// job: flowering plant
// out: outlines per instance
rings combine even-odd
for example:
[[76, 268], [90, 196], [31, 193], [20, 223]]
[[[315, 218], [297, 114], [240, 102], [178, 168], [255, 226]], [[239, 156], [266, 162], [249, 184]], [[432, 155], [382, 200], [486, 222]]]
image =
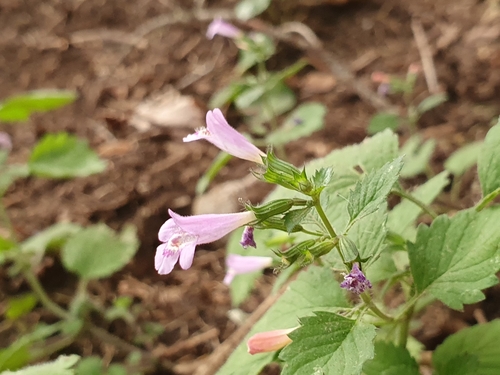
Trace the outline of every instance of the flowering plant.
[[[405, 190], [400, 180], [405, 158], [398, 155], [398, 138], [388, 129], [359, 144], [334, 151], [325, 157], [298, 168], [278, 158], [270, 147], [265, 154], [254, 148], [241, 135], [237, 137], [218, 109], [207, 116], [208, 128], [184, 140], [206, 139], [227, 152], [257, 163], [253, 171], [256, 178], [278, 186], [261, 206], [246, 202], [244, 212], [227, 215], [206, 215], [212, 229], [212, 237], [205, 237], [207, 229], [201, 225], [205, 215], [183, 219], [171, 211], [171, 217], [160, 231], [160, 239], [165, 243], [189, 243], [189, 262], [180, 262], [183, 268], [191, 262], [194, 246], [207, 240], [213, 240], [233, 231], [226, 264], [228, 269], [224, 282], [230, 285], [234, 304], [239, 304], [249, 292], [259, 271], [274, 264], [279, 274], [277, 283], [289, 282], [287, 289], [257, 323], [220, 369], [218, 374], [256, 375], [270, 362], [280, 362], [283, 374], [381, 374], [387, 369], [410, 375], [419, 374], [418, 361], [423, 347], [408, 333], [416, 315], [437, 299], [457, 311], [484, 298], [481, 290], [498, 283], [495, 273], [500, 270], [498, 246], [500, 234], [495, 228], [500, 217], [500, 206], [489, 206], [494, 198], [500, 194], [500, 122], [488, 132], [477, 161], [483, 196], [476, 206], [451, 215], [446, 212], [436, 213], [430, 204], [449, 183], [449, 173], [445, 170], [411, 192]], [[481, 350], [500, 330], [498, 321], [452, 334], [433, 354], [433, 364], [437, 374], [456, 374], [456, 361], [462, 361], [470, 373], [487, 373], [491, 353], [500, 354], [499, 349]], [[401, 304], [386, 307], [384, 297], [389, 291], [400, 295]], [[390, 210], [386, 201], [390, 195], [398, 196], [401, 201]], [[477, 346], [463, 344], [464, 340], [479, 342]], [[173, 256], [165, 253], [160, 244], [160, 256]], [[173, 231], [174, 222], [182, 232]], [[180, 220], [193, 225], [188, 229]], [[217, 128], [212, 122], [217, 116]], [[300, 271], [295, 280], [290, 277]]]

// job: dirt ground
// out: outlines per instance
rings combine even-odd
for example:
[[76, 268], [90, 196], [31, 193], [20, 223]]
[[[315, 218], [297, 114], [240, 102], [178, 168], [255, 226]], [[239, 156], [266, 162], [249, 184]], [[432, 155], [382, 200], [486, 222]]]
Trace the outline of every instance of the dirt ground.
[[[159, 226], [168, 218], [167, 209], [171, 208], [182, 214], [190, 214], [195, 194], [195, 184], [218, 151], [207, 143], [183, 144], [181, 138], [201, 123], [196, 110], [204, 115], [211, 93], [230, 82], [238, 51], [231, 42], [218, 37], [209, 42], [204, 36], [209, 21], [196, 19], [190, 9], [201, 4], [207, 9], [232, 9], [236, 1], [114, 0], [0, 0], [0, 98], [31, 89], [56, 88], [78, 90], [79, 98], [75, 104], [54, 112], [35, 116], [25, 124], [1, 125], [0, 129], [12, 134], [14, 146], [12, 161], [25, 161], [32, 146], [44, 133], [65, 130], [85, 138], [110, 163], [107, 171], [99, 175], [68, 181], [53, 181], [29, 178], [18, 182], [6, 194], [5, 203], [20, 237], [25, 238], [58, 221], [68, 220], [83, 224], [103, 222], [117, 229], [130, 222], [138, 227], [141, 246], [132, 264], [113, 278], [90, 284], [91, 292], [104, 303], [110, 303], [118, 295], [130, 295], [143, 307], [139, 319], [156, 321], [164, 326], [164, 333], [146, 345], [147, 349], [174, 363], [185, 363], [206, 357], [238, 328], [226, 316], [231, 306], [228, 289], [221, 283], [224, 273], [224, 242], [208, 245], [197, 251], [193, 267], [187, 271], [176, 269], [169, 276], [159, 277], [152, 266]], [[412, 21], [421, 24], [432, 51], [438, 81], [450, 97], [449, 102], [425, 115], [419, 125], [423, 137], [438, 139], [432, 167], [437, 172], [451, 152], [467, 142], [484, 138], [492, 119], [500, 113], [500, 3], [496, 0], [360, 0], [337, 5], [317, 0], [304, 5], [300, 1], [284, 10], [277, 5], [261, 18], [271, 25], [293, 20], [305, 23], [317, 34], [325, 49], [347, 70], [354, 74], [354, 81], [346, 81], [340, 76], [333, 76], [327, 65], [312, 58], [311, 65], [288, 82], [302, 100], [318, 100], [328, 107], [325, 129], [303, 142], [287, 145], [287, 153], [296, 165], [336, 148], [364, 140], [368, 121], [379, 109], [356, 90], [355, 82], [377, 91], [369, 76], [376, 70], [404, 76], [410, 64], [422, 62], [412, 29]], [[487, 292], [488, 298], [461, 315], [436, 305], [422, 320], [424, 324], [413, 333], [432, 350], [448, 335], [463, 326], [500, 316], [500, 291], [494, 288]], [[140, 130], [133, 120], [134, 108], [152, 96], [171, 95], [174, 101], [180, 94], [187, 96], [193, 111], [185, 111], [176, 124]], [[73, 277], [65, 273], [55, 257], [42, 272], [41, 281], [61, 304], [76, 285]], [[282, 41], [269, 64], [270, 69], [282, 69], [307, 54], [295, 46]], [[68, 350], [84, 355], [95, 354], [118, 360], [123, 354], [89, 338], [84, 338]], [[250, 164], [234, 159], [218, 176], [216, 183], [241, 178], [247, 174]], [[263, 279], [243, 309], [251, 313], [265, 297], [274, 278], [269, 276]], [[0, 295], [2, 300], [26, 287], [23, 283], [9, 281], [4, 271], [0, 271]], [[470, 206], [477, 198], [474, 191], [475, 177], [471, 175], [461, 194], [461, 207]], [[129, 341], [138, 331], [118, 322], [101, 326]], [[311, 83], [311, 75], [319, 72], [335, 83], [325, 91]], [[228, 118], [237, 128], [243, 123], [235, 110], [229, 107]], [[426, 83], [422, 75], [416, 84], [419, 97], [427, 95]], [[248, 195], [256, 204], [268, 191], [259, 188]], [[180, 10], [185, 17], [175, 22], [164, 21]], [[386, 99], [393, 105], [402, 105], [395, 97]], [[254, 24], [236, 23], [248, 31]]]

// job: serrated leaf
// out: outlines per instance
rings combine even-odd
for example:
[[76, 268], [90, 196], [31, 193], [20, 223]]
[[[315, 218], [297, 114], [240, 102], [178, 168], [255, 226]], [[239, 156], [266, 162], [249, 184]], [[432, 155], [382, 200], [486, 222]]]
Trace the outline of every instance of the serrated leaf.
[[338, 375], [351, 375], [360, 374], [364, 362], [374, 356], [373, 340], [375, 336], [375, 326], [358, 322], [330, 312], [314, 311], [315, 316], [300, 318], [301, 327], [289, 334], [292, 342], [282, 350], [279, 356], [285, 362], [282, 373], [284, 375], [319, 374]]
[[462, 175], [469, 169], [477, 163], [478, 157], [480, 152], [483, 147], [483, 141], [479, 142], [474, 142], [466, 145], [462, 147], [456, 151], [445, 161], [444, 165], [445, 169], [457, 177]]
[[30, 366], [14, 372], [8, 371], [2, 373], [2, 375], [74, 375], [75, 373], [74, 369], [71, 369], [78, 361], [80, 357], [77, 355], [60, 355], [56, 360], [49, 362], [41, 364]]
[[359, 218], [370, 214], [377, 210], [383, 204], [395, 183], [398, 179], [400, 171], [403, 165], [402, 158], [400, 157], [385, 165], [379, 170], [371, 172], [363, 178], [363, 180], [357, 183], [354, 189], [350, 192], [348, 200], [348, 210], [351, 222]]
[[418, 104], [417, 109], [417, 110], [420, 115], [425, 113], [437, 107], [442, 104], [448, 100], [448, 97], [446, 93], [436, 93], [424, 99]]
[[110, 228], [103, 224], [99, 224], [87, 228], [80, 231], [70, 238], [64, 245], [62, 249], [62, 261], [65, 267], [69, 270], [76, 273], [81, 277], [87, 279], [96, 279], [109, 276], [122, 268], [131, 260], [138, 248], [139, 244], [134, 227], [125, 227], [118, 237]]
[[269, 6], [272, 0], [242, 0], [235, 6], [235, 13], [237, 17], [241, 20], [246, 21], [260, 14], [266, 10]]
[[106, 167], [106, 162], [100, 159], [98, 155], [88, 147], [87, 142], [66, 133], [46, 134], [33, 150], [28, 163], [31, 173], [42, 177], [59, 178], [82, 177], [87, 176], [104, 171]]
[[14, 320], [27, 314], [33, 310], [36, 305], [38, 301], [36, 297], [33, 293], [26, 293], [26, 294], [8, 299], [7, 304], [7, 308], [5, 312], [5, 316], [7, 319]]
[[[402, 202], [395, 206], [391, 211], [388, 216], [387, 226], [389, 230], [401, 236], [407, 240], [414, 241], [416, 234], [416, 229], [414, 224], [418, 217], [422, 213], [422, 209], [414, 203], [404, 199], [403, 198]], [[421, 201], [425, 204], [431, 204], [434, 200], [449, 183], [448, 172], [444, 171], [429, 180], [410, 193], [413, 196]]]
[[279, 145], [286, 144], [292, 141], [306, 137], [323, 128], [324, 124], [324, 119], [326, 112], [326, 108], [323, 104], [317, 103], [306, 103], [301, 105], [291, 113], [280, 127], [266, 136], [266, 143], [274, 145]]
[[367, 131], [369, 134], [373, 134], [378, 133], [386, 129], [395, 130], [399, 127], [400, 122], [400, 118], [397, 114], [387, 113], [379, 113], [372, 117], [369, 124]]
[[[500, 347], [498, 344], [498, 338], [500, 334], [500, 320], [498, 320], [464, 329], [448, 337], [435, 351], [432, 358], [434, 366], [438, 375], [498, 375], [500, 367]], [[467, 371], [460, 370], [464, 367]]]
[[396, 346], [394, 344], [380, 341], [375, 343], [375, 356], [373, 359], [366, 362], [363, 367], [363, 372], [367, 375], [420, 375], [418, 363], [411, 356], [407, 349], [402, 347]]
[[67, 90], [37, 90], [10, 97], [0, 104], [0, 121], [10, 122], [17, 121], [26, 121], [33, 112], [45, 112], [56, 109], [71, 103], [77, 98], [76, 92]]
[[400, 151], [400, 155], [404, 155], [404, 165], [400, 173], [401, 177], [407, 178], [412, 177], [424, 172], [428, 166], [436, 146], [436, 142], [433, 138], [423, 142], [419, 135], [415, 135], [408, 140]]
[[481, 186], [484, 197], [491, 193], [500, 187], [500, 121], [488, 131], [482, 148], [479, 154], [478, 163], [478, 173]]
[[[278, 329], [291, 328], [297, 325], [299, 317], [311, 314], [317, 310], [334, 311], [348, 306], [344, 292], [334, 278], [332, 271], [327, 268], [313, 266], [300, 273], [296, 280], [291, 283], [286, 291], [279, 299], [263, 316], [255, 325], [217, 373], [219, 375], [258, 375], [263, 367], [273, 360], [274, 353], [265, 353], [253, 356], [247, 353], [246, 340], [256, 333]], [[318, 285], [328, 285], [328, 288], [318, 288]]]
[[418, 293], [428, 292], [452, 308], [459, 310], [463, 308], [463, 304], [472, 304], [485, 298], [481, 290], [499, 283], [495, 274], [500, 268], [500, 255], [498, 250], [500, 239], [500, 231], [498, 231], [498, 223], [500, 219], [500, 208], [492, 208], [478, 212], [472, 209], [459, 212], [452, 218], [442, 215], [435, 219], [430, 227], [423, 225], [419, 226], [415, 243], [408, 243], [408, 248], [411, 270]]

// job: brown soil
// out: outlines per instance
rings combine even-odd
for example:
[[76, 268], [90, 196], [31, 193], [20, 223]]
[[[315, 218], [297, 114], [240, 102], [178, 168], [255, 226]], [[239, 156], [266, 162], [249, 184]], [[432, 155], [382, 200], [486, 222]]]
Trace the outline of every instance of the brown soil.
[[[224, 243], [205, 246], [197, 252], [193, 266], [188, 272], [177, 269], [166, 277], [157, 276], [153, 266], [158, 229], [168, 217], [167, 209], [171, 208], [182, 214], [190, 213], [196, 183], [218, 151], [207, 143], [183, 144], [180, 138], [191, 131], [189, 124], [182, 128], [154, 127], [141, 133], [129, 124], [132, 110], [144, 99], [173, 87], [193, 98], [204, 113], [211, 94], [231, 80], [231, 69], [236, 62], [237, 50], [231, 42], [217, 38], [210, 42], [203, 37], [208, 23], [196, 20], [174, 23], [154, 29], [138, 42], [134, 37], [149, 20], [172, 13], [180, 3], [189, 15], [190, 1], [148, 0], [133, 2], [94, 0], [0, 0], [0, 23], [2, 31], [0, 67], [1, 75], [0, 98], [31, 89], [61, 88], [78, 90], [80, 98], [75, 104], [54, 112], [35, 116], [25, 124], [0, 126], [13, 137], [14, 149], [11, 161], [25, 161], [32, 146], [44, 133], [64, 130], [85, 138], [110, 162], [107, 171], [99, 175], [68, 181], [53, 181], [31, 178], [19, 181], [7, 192], [5, 202], [19, 236], [25, 239], [57, 221], [70, 220], [83, 225], [102, 221], [116, 229], [130, 222], [138, 227], [141, 246], [132, 264], [113, 278], [91, 284], [90, 289], [103, 304], [109, 304], [118, 295], [132, 295], [142, 308], [139, 321], [151, 320], [164, 325], [164, 333], [146, 345], [147, 349], [175, 363], [186, 363], [208, 355], [235, 330], [236, 326], [226, 316], [231, 307], [228, 290], [221, 282], [224, 272]], [[500, 29], [498, 4], [494, 1], [454, 0], [363, 0], [340, 6], [318, 1], [321, 5], [297, 5], [285, 12], [271, 12], [263, 18], [275, 24], [291, 20], [303, 21], [315, 31], [327, 50], [347, 68], [355, 73], [356, 81], [376, 90], [369, 77], [375, 70], [404, 76], [409, 65], [421, 61], [411, 28], [412, 18], [420, 21], [434, 53], [434, 61], [439, 82], [450, 96], [449, 102], [424, 116], [419, 129], [425, 138], [434, 137], [439, 142], [433, 161], [435, 171], [442, 169], [442, 161], [464, 143], [483, 138], [493, 117], [500, 113]], [[327, 92], [308, 93], [304, 88], [309, 73], [318, 69], [328, 73], [325, 65], [311, 60], [313, 64], [289, 82], [303, 100], [317, 100], [328, 106], [326, 128], [299, 145], [290, 144], [286, 150], [296, 165], [336, 148], [361, 141], [365, 137], [368, 120], [377, 110], [348, 83], [336, 76], [337, 84]], [[425, 325], [415, 333], [431, 350], [458, 327], [476, 322], [481, 313], [489, 320], [499, 315], [499, 289], [491, 289], [487, 300], [461, 315], [437, 308], [423, 318]], [[74, 285], [74, 279], [64, 272], [56, 259], [41, 271], [42, 282], [62, 304]], [[279, 43], [277, 55], [269, 62], [272, 69], [284, 68], [305, 54], [287, 43]], [[82, 355], [97, 354], [113, 358], [108, 346], [85, 338], [71, 349]], [[246, 176], [250, 164], [234, 159], [217, 178], [217, 183]], [[251, 312], [265, 296], [272, 281], [271, 276], [262, 281], [244, 309]], [[102, 327], [130, 341], [140, 328], [114, 323]], [[9, 281], [4, 271], [0, 283], [2, 299], [26, 287], [18, 282]], [[477, 197], [467, 185], [462, 192], [461, 207], [470, 206]], [[206, 1], [208, 9], [233, 6], [235, 1]], [[419, 98], [427, 95], [425, 80], [421, 76], [416, 87]], [[233, 124], [241, 123], [237, 113], [231, 109], [228, 116]], [[396, 98], [388, 98], [394, 105], [401, 105]], [[255, 199], [263, 197], [266, 191], [261, 190]], [[449, 314], [457, 324], [450, 326]], [[200, 67], [205, 68], [200, 76], [196, 75]], [[115, 359], [123, 358], [118, 349]]]

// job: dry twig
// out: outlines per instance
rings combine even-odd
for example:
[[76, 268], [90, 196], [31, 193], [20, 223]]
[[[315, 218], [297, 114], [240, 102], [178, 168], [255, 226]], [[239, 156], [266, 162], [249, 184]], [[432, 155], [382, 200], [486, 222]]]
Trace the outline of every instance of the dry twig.
[[411, 26], [420, 56], [422, 62], [422, 66], [428, 89], [431, 94], [435, 94], [441, 91], [440, 90], [437, 79], [437, 76], [433, 59], [432, 51], [424, 31], [421, 22], [415, 19], [412, 19]]

